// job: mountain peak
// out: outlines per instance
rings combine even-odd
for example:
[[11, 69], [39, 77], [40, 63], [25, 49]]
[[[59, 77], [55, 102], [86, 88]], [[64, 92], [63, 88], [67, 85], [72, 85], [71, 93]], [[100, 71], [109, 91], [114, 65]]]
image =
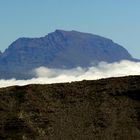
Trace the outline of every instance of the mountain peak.
[[81, 32], [79, 31], [73, 30], [65, 31], [67, 30], [56, 29], [55, 31], [49, 34], [48, 35], [52, 34], [50, 35], [54, 34], [52, 35], [56, 36], [60, 35], [64, 37], [79, 39], [78, 38], [82, 40], [82, 39], [85, 40], [85, 39], [88, 40], [86, 39], [97, 40], [103, 40], [103, 39], [107, 41], [114, 42], [110, 39], [106, 38], [105, 37], [90, 33]]
[[68, 32], [70, 31], [67, 31], [59, 29], [55, 29], [57, 30], [53, 31], [58, 33], [61, 32], [59, 33]]
[[[78, 66], [83, 67], [87, 67], [91, 66], [92, 63], [96, 64], [102, 61], [110, 62], [114, 62], [122, 60], [134, 60], [125, 48], [115, 43], [110, 39], [88, 33], [84, 33], [72, 30], [73, 31], [69, 31], [59, 30], [58, 29], [53, 32], [48, 34], [47, 36], [38, 38], [20, 38], [15, 41], [10, 45], [6, 51], [1, 54], [0, 61], [0, 72], [7, 73], [15, 73], [19, 76], [26, 74], [33, 69], [38, 67], [43, 66], [51, 68], [73, 68]], [[12, 77], [18, 77], [14, 75], [12, 75]], [[7, 76], [9, 74], [6, 74], [6, 78]]]
[[[88, 34], [90, 33], [86, 33], [74, 30], [68, 30], [70, 31], [66, 30], [57, 29], [53, 32], [55, 33], [59, 33], [68, 34]], [[93, 34], [92, 33], [92, 35], [93, 35]]]

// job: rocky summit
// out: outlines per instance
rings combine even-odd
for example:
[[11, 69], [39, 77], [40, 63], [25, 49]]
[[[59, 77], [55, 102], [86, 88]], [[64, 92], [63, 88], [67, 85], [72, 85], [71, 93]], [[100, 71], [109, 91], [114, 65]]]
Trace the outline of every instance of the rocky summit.
[[93, 81], [85, 81], [68, 83], [64, 83], [45, 85], [38, 85], [16, 86], [4, 88], [0, 88], [0, 139], [3, 140], [139, 140], [140, 138], [140, 76], [132, 76], [130, 77], [125, 77], [104, 79]]
[[96, 64], [102, 61], [110, 62], [114, 62], [122, 60], [129, 60], [136, 61], [132, 57], [128, 52], [128, 51], [121, 46], [115, 43], [111, 40], [100, 36], [87, 33], [83, 33], [75, 31], [70, 31], [56, 30], [56, 31], [48, 34], [47, 36], [38, 38], [20, 38], [15, 41], [2, 53], [0, 53], [0, 78], [12, 78], [14, 77], [20, 79], [32, 78], [30, 77], [34, 76], [29, 72], [34, 69], [38, 67], [43, 66], [51, 68], [73, 68], [79, 66], [83, 67], [87, 67], [91, 65]]

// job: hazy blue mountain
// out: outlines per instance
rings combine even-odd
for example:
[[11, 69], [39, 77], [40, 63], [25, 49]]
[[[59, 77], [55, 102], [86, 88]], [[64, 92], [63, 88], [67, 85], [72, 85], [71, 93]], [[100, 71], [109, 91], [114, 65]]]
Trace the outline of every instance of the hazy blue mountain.
[[51, 33], [44, 37], [36, 38], [20, 38], [15, 41], [1, 54], [0, 55], [0, 77], [5, 78], [9, 78], [13, 77], [20, 78], [31, 76], [28, 72], [33, 69], [38, 67], [43, 66], [54, 68], [71, 68], [79, 66], [84, 67], [90, 66], [92, 64], [96, 64], [99, 62], [103, 61], [110, 62], [114, 62], [119, 61], [124, 59], [129, 60], [134, 60], [127, 50], [121, 46], [115, 43], [111, 40], [100, 36], [87, 33], [83, 33], [75, 31], [71, 31], [56, 30], [56, 31]]

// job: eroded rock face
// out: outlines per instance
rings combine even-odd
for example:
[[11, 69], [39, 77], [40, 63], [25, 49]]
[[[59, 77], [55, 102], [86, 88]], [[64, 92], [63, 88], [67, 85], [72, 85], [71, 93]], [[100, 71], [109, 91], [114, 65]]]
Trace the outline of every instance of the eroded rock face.
[[14, 42], [6, 49], [4, 53], [1, 54], [0, 61], [0, 72], [2, 73], [6, 72], [5, 76], [4, 73], [2, 76], [6, 78], [11, 77], [12, 74], [14, 78], [15, 77], [28, 77], [28, 71], [38, 67], [43, 66], [54, 68], [71, 68], [79, 66], [84, 67], [90, 66], [91, 64], [95, 64], [102, 61], [110, 62], [114, 62], [119, 61], [124, 59], [129, 60], [134, 60], [128, 52], [121, 46], [115, 43], [111, 40], [103, 37], [91, 34], [78, 32], [76, 31], [70, 31], [56, 30], [55, 32], [51, 33], [44, 37], [38, 38], [20, 38], [18, 39]]
[[6, 88], [0, 88], [0, 114], [0, 138], [6, 140], [18, 140], [22, 139], [35, 140], [73, 140], [71, 139], [80, 140], [90, 140], [94, 139], [101, 140], [111, 140], [115, 139], [120, 140], [122, 139], [127, 140], [140, 140], [140, 95], [139, 97], [140, 89], [140, 76], [130, 76], [132, 77], [113, 78], [105, 79], [94, 81], [85, 81], [69, 83], [62, 84], [38, 85], [30, 85], [21, 87], [17, 86]]

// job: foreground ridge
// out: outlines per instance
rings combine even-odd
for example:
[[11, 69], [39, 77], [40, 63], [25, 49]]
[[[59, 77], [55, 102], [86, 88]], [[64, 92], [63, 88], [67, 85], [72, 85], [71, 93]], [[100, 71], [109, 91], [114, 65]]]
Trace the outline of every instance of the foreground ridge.
[[26, 139], [31, 140], [69, 140], [73, 139], [78, 140], [90, 140], [94, 139], [101, 140], [111, 140], [115, 139], [120, 140], [120, 139], [129, 140], [140, 140], [140, 76], [128, 76], [130, 77], [125, 77], [104, 79], [92, 81], [86, 81], [68, 83], [64, 83], [44, 85], [38, 85], [16, 86], [5, 88], [0, 88], [0, 100], [1, 98], [0, 107], [0, 139], [9, 140], [9, 139], [14, 140]]

